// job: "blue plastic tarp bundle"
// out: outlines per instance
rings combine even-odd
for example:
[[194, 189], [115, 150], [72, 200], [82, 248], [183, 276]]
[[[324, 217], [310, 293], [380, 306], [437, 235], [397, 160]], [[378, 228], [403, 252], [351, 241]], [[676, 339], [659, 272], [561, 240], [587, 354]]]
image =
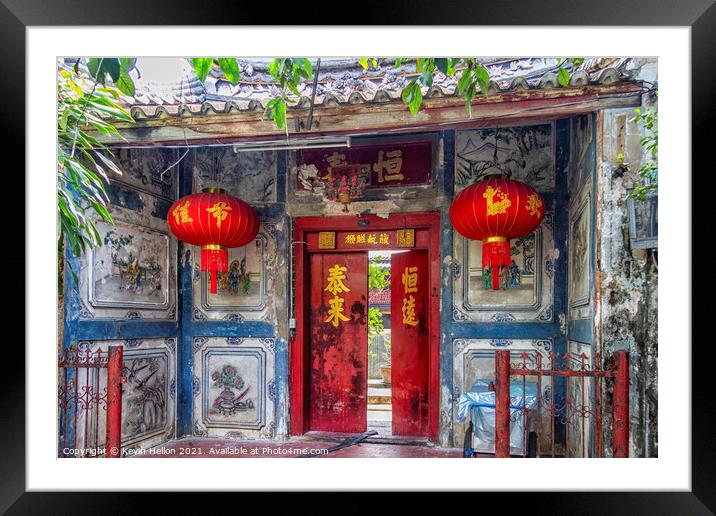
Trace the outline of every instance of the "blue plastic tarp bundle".
[[[475, 452], [494, 453], [495, 429], [495, 392], [489, 390], [489, 382], [482, 380], [477, 380], [468, 391], [462, 394], [458, 401], [458, 408], [457, 421], [464, 421], [470, 415], [473, 425], [473, 441]], [[510, 445], [512, 454], [523, 454], [525, 437], [524, 426], [524, 419], [521, 414], [514, 415], [523, 408], [534, 409], [537, 403], [537, 385], [533, 382], [527, 382], [517, 381], [510, 383]]]

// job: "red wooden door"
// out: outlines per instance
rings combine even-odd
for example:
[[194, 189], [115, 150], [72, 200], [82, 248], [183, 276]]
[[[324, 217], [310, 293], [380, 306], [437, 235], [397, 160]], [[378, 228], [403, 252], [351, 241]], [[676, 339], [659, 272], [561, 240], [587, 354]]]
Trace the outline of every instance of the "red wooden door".
[[338, 432], [365, 432], [367, 423], [367, 309], [368, 299], [367, 286], [368, 252], [347, 253], [310, 253], [310, 377], [309, 426], [310, 430]]
[[428, 382], [429, 336], [428, 326], [429, 310], [428, 257], [426, 251], [416, 250], [391, 255], [391, 326], [392, 434], [400, 436], [428, 436]]

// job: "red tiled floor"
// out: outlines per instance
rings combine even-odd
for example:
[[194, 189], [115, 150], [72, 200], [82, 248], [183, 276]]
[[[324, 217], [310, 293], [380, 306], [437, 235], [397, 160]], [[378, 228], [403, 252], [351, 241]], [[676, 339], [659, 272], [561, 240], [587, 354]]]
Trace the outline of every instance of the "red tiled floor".
[[[329, 448], [339, 443], [332, 441], [293, 440], [284, 442], [274, 441], [217, 439], [203, 438], [190, 438], [170, 441], [135, 456], [145, 458], [153, 457], [172, 458], [200, 457], [204, 458], [221, 457], [237, 458], [248, 457], [277, 457], [281, 458], [294, 457], [313, 450]], [[317, 458], [331, 457], [380, 458], [431, 458], [462, 457], [462, 450], [455, 448], [445, 448], [414, 445], [367, 443], [363, 442], [331, 453], [317, 456]]]

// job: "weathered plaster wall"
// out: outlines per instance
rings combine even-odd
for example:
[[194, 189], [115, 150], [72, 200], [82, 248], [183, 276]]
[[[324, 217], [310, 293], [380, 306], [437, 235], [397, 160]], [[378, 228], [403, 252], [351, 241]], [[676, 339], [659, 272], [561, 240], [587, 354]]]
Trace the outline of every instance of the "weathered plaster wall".
[[[635, 114], [631, 109], [605, 110], [598, 119], [598, 128], [601, 137], [598, 149], [597, 206], [597, 305], [595, 328], [598, 349], [604, 354], [616, 350], [627, 350], [630, 354], [630, 457], [657, 456], [658, 444], [657, 411], [658, 379], [657, 372], [658, 328], [657, 291], [658, 266], [656, 249], [632, 249], [630, 244], [626, 196], [634, 181], [633, 171], [637, 170], [643, 158], [639, 140], [644, 130], [631, 120]], [[606, 430], [604, 442], [604, 455], [611, 455], [611, 434]], [[628, 163], [628, 172], [619, 166], [618, 154], [623, 154], [624, 162]], [[608, 430], [611, 419], [607, 409], [604, 428]], [[611, 407], [611, 392], [606, 392], [607, 407]], [[645, 104], [652, 100], [645, 98]]]
[[[104, 245], [79, 257], [67, 256], [66, 266], [62, 347], [105, 351], [109, 345], [123, 345], [125, 373], [129, 381], [124, 384], [122, 432], [122, 443], [125, 448], [148, 447], [174, 437], [176, 425], [177, 345], [179, 332], [177, 306], [177, 243], [166, 225], [166, 211], [178, 194], [177, 170], [167, 170], [177, 159], [176, 151], [164, 149], [152, 150], [119, 150], [115, 161], [124, 174], [114, 177], [107, 190], [110, 201], [109, 210], [115, 222], [114, 226], [97, 220], [97, 227]], [[86, 378], [93, 387], [105, 388], [107, 370], [101, 370], [98, 379], [92, 376]], [[82, 424], [77, 425], [78, 444], [86, 442]], [[98, 435], [105, 435], [102, 426]], [[100, 425], [104, 425], [103, 418], [99, 418]]]

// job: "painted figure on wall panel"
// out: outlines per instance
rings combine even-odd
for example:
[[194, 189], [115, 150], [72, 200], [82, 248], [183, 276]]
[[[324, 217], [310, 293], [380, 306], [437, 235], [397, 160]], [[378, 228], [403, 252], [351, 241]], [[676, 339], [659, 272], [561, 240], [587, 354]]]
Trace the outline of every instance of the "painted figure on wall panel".
[[257, 373], [259, 365], [254, 357], [246, 356], [217, 355], [209, 358], [207, 370], [211, 377], [207, 381], [208, 390], [206, 396], [208, 420], [213, 424], [227, 423], [236, 424], [249, 424], [255, 422], [259, 416], [256, 397], [261, 394], [257, 387]]
[[128, 439], [157, 430], [163, 429], [166, 423], [166, 378], [165, 374], [166, 366], [166, 360], [162, 357], [152, 357], [140, 358], [125, 360], [123, 375], [126, 379], [123, 391], [123, 418], [122, 439]]
[[218, 388], [222, 388], [220, 394], [214, 399], [210, 413], [232, 416], [238, 411], [242, 411], [254, 408], [253, 399], [246, 397], [251, 387], [247, 385], [239, 373], [236, 367], [229, 364], [225, 364], [219, 369], [214, 370], [212, 374], [212, 386]]
[[137, 226], [131, 226], [118, 223], [114, 227], [100, 223], [98, 228], [103, 236], [103, 246], [94, 249], [92, 253], [93, 260], [91, 294], [92, 301], [96, 303], [117, 305], [130, 304], [165, 305], [168, 301], [168, 274], [167, 270], [169, 247], [168, 235]]
[[468, 299], [471, 305], [475, 306], [488, 305], [532, 305], [536, 300], [537, 293], [535, 289], [536, 278], [535, 271], [535, 232], [524, 237], [511, 240], [511, 250], [512, 264], [508, 267], [504, 267], [500, 273], [500, 290], [496, 291], [491, 289], [492, 269], [482, 269], [482, 242], [472, 240], [468, 241], [469, 272], [469, 286]]
[[581, 208], [574, 221], [572, 221], [571, 234], [571, 256], [570, 262], [571, 266], [570, 277], [570, 299], [573, 306], [581, 303], [588, 302], [589, 292], [589, 257], [590, 253], [589, 248], [589, 203], [587, 202]]
[[212, 307], [246, 307], [259, 306], [262, 301], [262, 281], [264, 253], [264, 246], [261, 240], [257, 239], [255, 244], [250, 244], [240, 248], [234, 248], [228, 249], [228, 271], [224, 273], [218, 273], [217, 283], [217, 294], [209, 293], [208, 285], [204, 285], [207, 296], [207, 306]]
[[552, 124], [456, 131], [455, 189], [456, 193], [470, 184], [483, 178], [489, 169], [497, 169], [512, 179], [525, 182], [542, 192], [554, 191], [555, 178], [554, 167], [554, 154], [552, 144]]

